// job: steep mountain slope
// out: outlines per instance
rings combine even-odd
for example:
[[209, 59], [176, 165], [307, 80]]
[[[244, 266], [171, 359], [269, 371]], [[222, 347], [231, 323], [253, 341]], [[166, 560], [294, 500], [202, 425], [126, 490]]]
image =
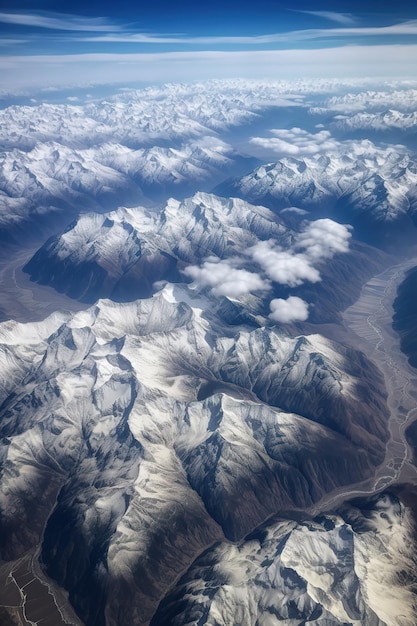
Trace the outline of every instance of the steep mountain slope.
[[221, 195], [236, 195], [250, 202], [261, 203], [277, 211], [293, 206], [309, 211], [316, 216], [329, 215], [340, 221], [346, 221], [353, 225], [358, 237], [365, 241], [377, 244], [390, 245], [389, 234], [391, 238], [400, 233], [403, 245], [407, 243], [406, 232], [416, 222], [417, 200], [417, 163], [411, 155], [390, 149], [378, 149], [370, 142], [365, 141], [356, 146], [350, 144], [346, 151], [314, 155], [301, 158], [286, 157], [275, 163], [261, 166], [248, 175], [220, 185], [215, 191]]
[[61, 235], [49, 241], [38, 251], [25, 268], [32, 278], [85, 301], [93, 301], [98, 297], [120, 297], [126, 288], [134, 297], [151, 294], [153, 282], [163, 279], [181, 280], [180, 270], [186, 266], [213, 255], [220, 259], [227, 258], [239, 254], [262, 239], [275, 237], [287, 248], [293, 236], [268, 209], [253, 206], [239, 200], [228, 200], [199, 192], [194, 197], [181, 202], [171, 199], [160, 212], [150, 212], [143, 208], [121, 209], [106, 215], [88, 214], [82, 216]]
[[413, 367], [417, 367], [417, 341], [416, 337], [417, 323], [417, 308], [415, 295], [416, 291], [417, 269], [415, 268], [408, 272], [404, 281], [399, 287], [394, 305], [393, 327], [399, 334], [401, 338], [401, 349], [408, 357], [410, 363]]
[[[84, 311], [55, 313], [40, 322], [24, 324], [11, 320], [0, 324], [0, 589], [0, 608], [18, 606], [31, 623], [42, 623], [53, 601], [31, 596], [32, 582], [55, 595], [55, 607], [74, 607], [52, 624], [70, 622], [75, 626], [300, 626], [414, 626], [417, 607], [415, 528], [408, 505], [416, 496], [408, 484], [394, 492], [340, 505], [348, 497], [371, 492], [395, 480], [415, 481], [415, 471], [402, 440], [403, 429], [414, 454], [417, 438], [412, 409], [413, 379], [397, 359], [395, 337], [383, 328], [377, 309], [389, 298], [385, 282], [376, 280], [375, 297], [359, 302], [363, 342], [338, 325], [343, 309], [355, 301], [365, 281], [405, 254], [415, 239], [417, 162], [404, 145], [378, 145], [354, 137], [358, 127], [413, 128], [416, 92], [409, 88], [339, 95], [338, 81], [264, 83], [213, 81], [204, 85], [171, 85], [126, 93], [81, 106], [45, 105], [0, 109], [0, 243], [13, 237], [21, 248], [26, 231], [34, 248], [34, 229], [44, 227], [51, 236], [24, 267], [32, 279], [86, 303]], [[28, 306], [52, 292], [22, 278], [23, 251], [3, 273], [10, 296], [15, 288]], [[240, 177], [253, 160], [242, 156], [247, 149], [251, 155], [292, 154]], [[368, 350], [368, 332], [386, 379], [366, 354], [331, 340], [334, 336]], [[398, 322], [409, 327], [409, 286]], [[220, 196], [205, 191], [229, 176], [240, 176], [218, 186]], [[323, 109], [309, 106], [334, 93]], [[317, 122], [346, 137], [340, 141]], [[358, 84], [345, 82], [342, 89], [358, 90]]]
[[349, 228], [327, 219], [308, 221], [304, 215], [284, 213], [278, 216], [264, 207], [255, 206], [238, 199], [227, 199], [200, 192], [182, 202], [172, 199], [158, 212], [152, 212], [141, 207], [119, 209], [106, 215], [84, 214], [62, 234], [47, 241], [24, 267], [32, 279], [85, 302], [92, 302], [102, 296], [121, 301], [149, 296], [154, 292], [158, 281], [183, 282], [192, 279], [197, 289], [210, 290], [218, 296], [230, 296], [225, 308], [237, 307], [245, 314], [268, 316], [273, 298], [287, 299], [290, 295], [302, 298], [310, 307], [310, 320], [317, 322], [333, 321], [340, 311], [353, 301], [366, 277], [381, 268], [386, 261], [382, 252], [360, 243], [350, 244], [351, 234]]
[[11, 322], [2, 324], [1, 367], [1, 459], [1, 543], [3, 559], [16, 559], [38, 544], [43, 536], [42, 563], [49, 575], [70, 592], [70, 600], [86, 624], [147, 624], [166, 591], [204, 548], [225, 536], [238, 540], [277, 510], [302, 510], [337, 487], [366, 479], [383, 458], [386, 414], [381, 378], [376, 369], [359, 353], [347, 351], [317, 335], [291, 338], [276, 328], [254, 330], [244, 326], [231, 329], [209, 312], [209, 305], [184, 288], [167, 287], [153, 298], [122, 305], [103, 300], [87, 311], [74, 314], [56, 314], [41, 323], [23, 325]]
[[[414, 625], [415, 597], [415, 555], [409, 548], [413, 541], [413, 526], [411, 512], [403, 507], [395, 497], [387, 494], [370, 500], [350, 504], [339, 514], [302, 522], [283, 520], [275, 520], [235, 545], [220, 543], [200, 557], [160, 606], [157, 614], [151, 622], [152, 626], [180, 626], [187, 624], [226, 626], [233, 623], [268, 626], [282, 624], [346, 625], [399, 626], [410, 626]], [[401, 580], [396, 576], [399, 566], [402, 570]]]

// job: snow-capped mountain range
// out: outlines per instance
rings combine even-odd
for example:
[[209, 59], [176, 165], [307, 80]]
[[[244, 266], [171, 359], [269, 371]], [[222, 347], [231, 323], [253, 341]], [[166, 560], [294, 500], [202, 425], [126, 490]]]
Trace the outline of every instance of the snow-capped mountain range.
[[417, 200], [417, 163], [414, 157], [405, 152], [400, 153], [390, 148], [378, 149], [370, 142], [353, 143], [346, 152], [316, 154], [299, 158], [285, 157], [274, 163], [260, 166], [246, 176], [225, 183], [218, 188], [218, 192], [243, 197], [249, 201], [264, 204], [276, 210], [294, 206], [311, 211], [315, 214], [329, 214], [345, 219], [348, 215], [350, 224], [362, 221], [377, 225], [384, 222], [392, 223], [409, 219], [411, 225], [416, 220]]
[[[86, 624], [146, 624], [172, 582], [212, 542], [223, 538], [240, 539], [277, 510], [303, 510], [337, 487], [367, 478], [382, 459], [386, 437], [384, 395], [379, 372], [358, 353], [348, 351], [320, 336], [290, 337], [278, 328], [230, 327], [209, 311], [208, 303], [185, 288], [168, 286], [152, 298], [124, 305], [101, 300], [89, 310], [72, 315], [57, 313], [42, 322], [24, 325], [11, 322], [1, 324], [2, 467], [1, 494], [3, 559], [15, 559], [38, 544], [44, 532], [42, 561], [49, 575], [70, 591], [70, 600]], [[98, 598], [90, 593], [94, 586], [101, 590]], [[149, 571], [145, 565], [151, 558], [154, 564]]]
[[[379, 265], [379, 251], [372, 249], [350, 248], [351, 232], [349, 227], [329, 219], [307, 220], [303, 214], [276, 215], [265, 207], [255, 206], [236, 198], [225, 198], [201, 192], [182, 201], [171, 199], [158, 211], [151, 211], [142, 207], [122, 208], [107, 214], [84, 214], [63, 233], [45, 243], [25, 266], [32, 279], [47, 285], [83, 302], [92, 302], [99, 297], [110, 297], [122, 301], [150, 295], [158, 288], [159, 281], [182, 283], [192, 280], [194, 289], [208, 291], [221, 298], [228, 298], [228, 311], [232, 303], [247, 315], [262, 315], [264, 323], [268, 323], [268, 316], [274, 321], [303, 321], [309, 317], [309, 304], [314, 319], [323, 319], [326, 314], [320, 303], [322, 291], [331, 288], [334, 297], [326, 298], [327, 311], [340, 311], [344, 302], [349, 302], [363, 275]], [[315, 294], [310, 289], [307, 303], [303, 299], [304, 291], [314, 285]]]
[[117, 295], [124, 285], [138, 289], [139, 294], [151, 291], [153, 282], [172, 277], [181, 280], [180, 272], [188, 266], [214, 256], [220, 262], [231, 257], [243, 257], [248, 248], [255, 246], [262, 239], [277, 239], [286, 249], [290, 246], [295, 234], [288, 229], [266, 208], [253, 206], [239, 199], [225, 199], [209, 194], [200, 193], [181, 202], [171, 198], [160, 212], [150, 211], [142, 207], [122, 208], [108, 214], [84, 214], [61, 235], [46, 243], [27, 265], [26, 269], [36, 279], [50, 284], [74, 297], [92, 301], [99, 296]]
[[274, 104], [278, 106], [292, 105], [295, 96], [282, 94], [282, 85], [272, 85], [257, 95], [247, 86], [236, 84], [236, 91], [228, 84], [219, 85], [219, 89], [205, 87], [152, 89], [120, 95], [108, 101], [81, 106], [44, 104], [28, 107], [11, 106], [0, 111], [0, 144], [3, 150], [0, 156], [0, 224], [2, 229], [11, 230], [16, 224], [36, 226], [44, 216], [46, 224], [49, 216], [61, 212], [61, 223], [72, 219], [81, 210], [103, 211], [123, 203], [136, 203], [145, 198], [148, 205], [169, 189], [180, 194], [211, 186], [232, 171], [247, 169], [246, 160], [218, 136], [218, 132], [247, 123], [258, 116], [256, 112]]
[[[319, 119], [326, 107], [336, 110], [353, 107], [357, 115], [383, 116], [382, 126], [395, 118], [395, 128], [410, 128], [412, 112], [408, 111], [413, 89], [381, 94], [380, 106], [388, 103], [398, 106], [398, 116], [381, 111], [364, 112], [368, 100], [358, 100], [358, 94], [351, 94], [345, 102], [333, 97], [325, 101], [325, 107], [311, 107], [308, 98], [326, 91], [332, 93], [338, 85], [325, 81], [321, 84], [277, 82], [273, 83], [246, 83], [242, 81], [213, 81], [191, 86], [171, 85], [120, 94], [105, 101], [76, 105], [41, 104], [36, 106], [12, 106], [0, 111], [0, 144], [3, 151], [0, 156], [0, 226], [9, 234], [18, 223], [26, 229], [41, 224], [46, 228], [51, 217], [55, 217], [54, 228], [60, 222], [62, 226], [77, 215], [79, 211], [92, 210], [101, 212], [122, 204], [134, 205], [140, 202], [151, 204], [164, 199], [170, 194], [180, 198], [199, 190], [208, 191], [225, 178], [247, 172], [253, 164], [250, 141], [241, 142], [238, 134], [233, 135], [232, 131], [241, 128], [243, 132], [270, 115], [276, 120], [292, 111], [294, 116], [309, 111], [310, 117]], [[374, 146], [365, 142], [361, 149], [340, 145], [340, 152], [352, 153], [365, 169], [362, 179], [368, 178], [387, 156]], [[346, 116], [333, 122], [353, 132], [366, 119]], [[401, 150], [396, 156], [392, 156], [400, 162], [403, 157]], [[392, 210], [391, 202], [382, 211]], [[345, 177], [349, 178], [353, 172], [348, 171]], [[342, 185], [343, 193], [350, 192]]]
[[359, 113], [350, 116], [338, 115], [333, 125], [338, 129], [344, 131], [366, 130], [385, 131], [400, 131], [410, 133], [410, 131], [415, 133], [417, 129], [417, 113], [414, 111], [409, 113], [405, 113], [395, 110], [390, 109], [381, 113], [371, 113], [367, 112]]
[[[186, 623], [229, 625], [238, 619], [241, 624], [294, 624], [307, 623], [319, 626], [352, 624], [381, 626], [398, 624], [412, 626], [414, 597], [412, 583], [416, 557], [408, 548], [414, 522], [395, 497], [384, 495], [370, 503], [360, 502], [345, 507], [339, 515], [323, 516], [319, 519], [301, 523], [285, 520], [274, 520], [237, 544], [219, 543], [200, 557], [163, 602], [151, 626], [180, 626]], [[403, 580], [399, 580], [395, 572], [400, 562], [403, 566]], [[378, 545], [382, 558], [375, 559], [373, 554]]]
[[94, 210], [100, 212], [121, 202], [134, 204], [143, 199], [150, 205], [149, 195], [158, 198], [158, 193], [176, 189], [181, 195], [185, 190], [194, 188], [198, 184], [202, 187], [221, 177], [222, 170], [231, 171], [238, 165], [239, 157], [233, 155], [231, 147], [218, 140], [207, 139], [201, 145], [189, 144], [179, 148], [154, 147], [135, 150], [119, 144], [107, 143], [94, 148], [76, 149], [54, 142], [38, 144], [29, 151], [14, 149], [3, 154], [0, 160], [0, 224], [3, 229], [32, 220], [36, 228], [36, 218], [59, 212], [62, 220], [69, 219], [81, 210]]
[[[35, 581], [55, 606], [59, 621], [77, 626], [266, 626], [312, 624], [319, 626], [414, 626], [417, 616], [413, 464], [403, 438], [415, 377], [396, 362], [395, 336], [378, 326], [377, 312], [362, 304], [369, 333], [377, 336], [378, 351], [354, 335], [342, 319], [342, 311], [357, 299], [365, 282], [414, 250], [417, 219], [417, 161], [409, 146], [358, 139], [358, 128], [387, 130], [411, 128], [415, 114], [415, 83], [362, 87], [356, 81], [285, 82], [212, 81], [193, 85], [172, 85], [125, 92], [99, 102], [7, 108], [0, 111], [0, 239], [16, 245], [0, 250], [0, 275], [29, 307], [55, 289], [84, 304], [80, 311], [60, 310], [37, 322], [21, 323], [9, 318], [0, 324], [0, 623], [4, 614], [40, 624], [47, 612], [41, 594], [33, 599], [30, 585]], [[403, 407], [378, 368], [381, 353], [406, 400]], [[390, 484], [404, 470], [408, 485], [392, 485], [390, 493], [375, 493], [375, 484]], [[389, 294], [382, 279], [372, 306], [385, 307]], [[50, 237], [39, 247], [38, 227]]]

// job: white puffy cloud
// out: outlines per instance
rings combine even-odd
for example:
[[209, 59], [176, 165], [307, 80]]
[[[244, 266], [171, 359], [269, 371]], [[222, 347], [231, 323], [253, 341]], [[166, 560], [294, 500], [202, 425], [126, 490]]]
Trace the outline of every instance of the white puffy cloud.
[[330, 132], [326, 130], [321, 130], [316, 133], [312, 133], [300, 128], [295, 127], [290, 129], [275, 129], [271, 130], [272, 137], [255, 137], [251, 138], [250, 143], [281, 155], [297, 156], [300, 155], [311, 155], [316, 153], [333, 151], [338, 148], [340, 144], [332, 137]]
[[351, 234], [349, 226], [340, 224], [328, 218], [324, 218], [309, 223], [303, 232], [298, 235], [294, 250], [302, 249], [309, 259], [314, 260], [319, 260], [332, 257], [335, 253], [344, 253], [348, 251]]
[[269, 278], [275, 282], [292, 287], [298, 286], [307, 281], [314, 283], [320, 281], [320, 274], [315, 266], [320, 260], [332, 258], [337, 253], [344, 253], [348, 251], [351, 234], [349, 227], [327, 218], [310, 222], [301, 233], [299, 233], [293, 245], [288, 250], [283, 250], [274, 240], [260, 241], [247, 251], [252, 258], [263, 270]]
[[[216, 257], [209, 257], [199, 266], [189, 266], [183, 271], [184, 275], [193, 280], [196, 288], [210, 288], [214, 295], [236, 298], [252, 292], [271, 289], [271, 281], [290, 287], [297, 287], [306, 282], [317, 283], [322, 279], [316, 266], [325, 259], [330, 259], [334, 254], [348, 252], [351, 234], [348, 226], [342, 225], [326, 218], [307, 223], [303, 231], [297, 234], [292, 245], [285, 249], [274, 240], [259, 241], [247, 250], [243, 256], [221, 260]], [[270, 303], [271, 312], [268, 317], [275, 322], [286, 323], [306, 320], [308, 316], [308, 304], [300, 298], [291, 296], [287, 299], [273, 299]], [[245, 269], [248, 258], [259, 268], [258, 272]]]
[[300, 298], [295, 296], [291, 296], [286, 299], [273, 299], [270, 303], [271, 312], [269, 318], [274, 321], [282, 323], [286, 323], [300, 321], [305, 321], [308, 317], [308, 304]]
[[249, 249], [248, 252], [255, 262], [260, 266], [270, 279], [277, 283], [294, 287], [300, 285], [306, 281], [314, 283], [320, 281], [320, 275], [317, 269], [313, 267], [310, 259], [302, 254], [296, 254], [291, 250], [284, 250], [273, 240], [259, 242]]
[[219, 260], [213, 257], [209, 257], [200, 267], [196, 266], [189, 266], [184, 270], [184, 274], [192, 279], [199, 288], [210, 287], [214, 295], [235, 298], [254, 291], [270, 289], [270, 285], [268, 281], [262, 278], [257, 274], [234, 266], [235, 262], [232, 260]]
[[205, 151], [213, 151], [218, 154], [223, 154], [232, 153], [233, 149], [232, 144], [227, 143], [219, 138], [218, 135], [207, 135], [198, 137], [198, 139], [190, 141], [188, 144], [191, 148], [200, 150]]

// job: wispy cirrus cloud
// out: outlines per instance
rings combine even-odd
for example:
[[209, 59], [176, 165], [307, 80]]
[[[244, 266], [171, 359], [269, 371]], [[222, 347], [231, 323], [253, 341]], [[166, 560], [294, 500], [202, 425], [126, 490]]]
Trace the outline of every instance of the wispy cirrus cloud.
[[295, 11], [323, 18], [337, 24], [339, 27], [319, 28], [311, 28], [274, 33], [243, 35], [227, 34], [211, 36], [182, 33], [159, 33], [144, 31], [133, 28], [131, 23], [117, 23], [105, 17], [89, 17], [70, 14], [47, 12], [0, 12], [0, 23], [13, 25], [17, 27], [72, 32], [71, 41], [100, 44], [125, 43], [142, 45], [187, 46], [212, 46], [217, 48], [223, 46], [284, 46], [298, 42], [305, 42], [330, 39], [353, 40], [360, 38], [417, 36], [417, 20], [402, 21], [388, 26], [357, 26], [354, 18], [351, 14], [328, 11], [307, 11]]
[[128, 53], [117, 53], [101, 52], [77, 54], [27, 55], [0, 56], [0, 68], [3, 80], [12, 88], [38, 88], [86, 84], [106, 84], [133, 81], [150, 81], [154, 83], [172, 81], [188, 81], [225, 78], [265, 79], [356, 78], [386, 78], [414, 77], [416, 72], [415, 61], [417, 54], [417, 45], [393, 45], [341, 46], [309, 50], [301, 49], [282, 50], [204, 51], [180, 51]]
[[6, 38], [2, 38], [4, 39], [0, 39], [0, 46], [4, 46], [5, 47], [11, 45], [15, 45], [27, 43], [27, 40], [25, 39], [18, 39]]
[[79, 39], [84, 42], [107, 43], [127, 43], [150, 44], [167, 44], [190, 45], [264, 45], [287, 41], [287, 35], [281, 34], [254, 35], [252, 36], [237, 36], [233, 35], [227, 36], [195, 36], [164, 34], [120, 32], [122, 33], [111, 33], [104, 35], [87, 37], [83, 37]]
[[342, 13], [331, 11], [319, 11], [303, 10], [299, 10], [291, 9], [294, 11], [300, 13], [311, 15], [325, 19], [333, 22], [338, 23], [345, 25], [351, 25], [356, 23], [356, 18], [352, 14], [348, 13]]
[[0, 12], [0, 23], [9, 24], [26, 27], [48, 29], [52, 30], [71, 31], [102, 32], [117, 31], [118, 27], [110, 23], [107, 19], [100, 17], [92, 18], [82, 17], [74, 15], [61, 13], [57, 14], [53, 13], [35, 13], [31, 14], [23, 13], [14, 13]]
[[83, 37], [79, 39], [85, 42], [108, 43], [156, 44], [195, 45], [237, 45], [254, 46], [291, 43], [299, 41], [305, 41], [325, 39], [345, 39], [361, 37], [396, 37], [417, 35], [417, 20], [411, 20], [387, 26], [379, 27], [363, 27], [355, 26], [340, 28], [325, 28], [296, 30], [280, 33], [240, 36], [233, 35], [213, 36], [188, 36], [184, 34], [175, 35], [171, 34], [120, 31], [116, 32], [108, 32], [103, 35]]

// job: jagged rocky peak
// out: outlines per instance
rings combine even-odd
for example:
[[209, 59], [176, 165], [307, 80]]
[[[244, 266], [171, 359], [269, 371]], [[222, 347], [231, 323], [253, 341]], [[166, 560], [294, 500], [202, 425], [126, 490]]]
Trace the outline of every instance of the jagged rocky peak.
[[[363, 501], [360, 505], [347, 504], [339, 515], [327, 515], [310, 521], [273, 520], [236, 544], [223, 542], [210, 549], [198, 559], [161, 604], [151, 626], [180, 626], [193, 623], [227, 626], [232, 623], [265, 625], [285, 623], [292, 624], [306, 623], [318, 626], [356, 624], [371, 624], [375, 626], [413, 626], [415, 613], [414, 576], [416, 564], [415, 560], [413, 524], [411, 512], [390, 494], [383, 494], [368, 502]], [[396, 574], [400, 568], [402, 573], [401, 578]]]
[[354, 224], [366, 242], [370, 235], [365, 228], [373, 224], [377, 231], [373, 241], [377, 243], [385, 243], [383, 236], [384, 223], [391, 227], [396, 224], [405, 232], [404, 226], [416, 223], [417, 198], [416, 187], [416, 161], [412, 155], [392, 149], [379, 149], [369, 142], [363, 141], [359, 148], [349, 144], [349, 152], [337, 151], [325, 155], [318, 154], [301, 158], [285, 157], [275, 163], [260, 166], [249, 174], [221, 184], [215, 191], [223, 195], [236, 195], [250, 202], [265, 204], [275, 211], [296, 207], [310, 211], [316, 215], [331, 215], [340, 220]]
[[[210, 306], [210, 299], [184, 286], [168, 285], [152, 298], [121, 304], [102, 299], [89, 309], [75, 314], [56, 314], [38, 324], [5, 323], [0, 354], [0, 376], [5, 382], [1, 412], [0, 453], [3, 460], [0, 498], [2, 513], [2, 549], [7, 558], [18, 558], [37, 545], [43, 535], [42, 564], [50, 576], [69, 592], [71, 602], [85, 624], [147, 625], [164, 594], [202, 551], [225, 536], [238, 540], [277, 510], [302, 510], [344, 484], [357, 482], [371, 476], [382, 457], [386, 437], [384, 399], [381, 380], [372, 365], [359, 353], [348, 353], [320, 336], [292, 337], [277, 328], [228, 327]], [[360, 387], [366, 383], [372, 391], [373, 421], [368, 420], [369, 395], [362, 399]]]
[[[348, 459], [348, 473], [366, 471], [366, 454], [344, 437], [325, 427], [312, 423], [299, 415], [261, 404], [235, 387], [218, 385], [219, 391], [204, 401], [189, 403], [179, 422], [180, 433], [174, 445], [175, 449], [185, 468], [191, 485], [199, 494], [211, 516], [220, 524], [228, 537], [236, 540], [269, 516], [273, 511], [307, 507], [317, 500], [340, 479], [338, 470], [341, 450], [344, 458]], [[321, 457], [319, 462], [316, 456], [319, 449]]]
[[88, 213], [83, 215], [62, 234], [49, 240], [24, 267], [33, 280], [50, 285], [72, 297], [89, 302], [101, 297], [115, 296], [120, 299], [129, 292], [131, 299], [153, 293], [152, 284], [164, 278], [176, 282], [184, 279], [179, 272], [186, 265], [211, 256], [222, 259], [238, 254], [265, 238], [275, 238], [287, 248], [294, 235], [281, 224], [271, 211], [263, 207], [254, 206], [240, 199], [227, 199], [204, 193], [199, 193], [181, 202], [171, 198], [160, 212], [151, 212], [142, 207], [119, 209], [106, 215]]
[[[256, 116], [255, 110], [266, 108], [267, 96], [263, 105], [245, 85], [235, 85], [234, 89], [219, 83], [216, 88], [201, 84], [195, 93], [173, 92], [169, 87], [160, 89], [158, 95], [153, 90], [131, 91], [127, 99], [118, 98], [76, 106], [53, 104], [5, 107], [0, 112], [0, 138], [4, 149], [0, 157], [0, 221], [5, 229], [0, 234], [4, 242], [22, 231], [33, 242], [34, 231], [53, 233], [82, 210], [105, 211], [121, 203], [134, 204], [140, 202], [153, 205], [174, 193], [183, 197], [199, 189], [209, 189], [227, 176], [247, 171], [258, 160], [239, 154], [232, 146], [221, 139], [218, 132], [247, 122]], [[281, 90], [280, 86], [265, 85], [263, 91], [273, 93]]]
[[340, 224], [330, 219], [309, 220], [306, 215], [285, 226], [282, 219], [265, 207], [252, 205], [242, 199], [221, 197], [205, 193], [199, 193], [182, 201], [171, 199], [156, 213], [141, 207], [119, 209], [106, 215], [85, 214], [58, 236], [49, 240], [32, 258], [24, 268], [35, 281], [52, 286], [73, 298], [86, 302], [94, 302], [97, 298], [110, 297], [118, 301], [127, 301], [149, 296], [161, 286], [161, 281], [178, 284], [192, 281], [197, 290], [218, 296], [217, 311], [223, 308], [225, 319], [256, 322], [257, 315], [266, 325], [271, 312], [270, 303], [274, 298], [285, 299], [293, 294], [303, 300], [305, 290], [308, 296], [297, 319], [304, 319], [310, 314], [314, 321], [326, 321], [353, 300], [363, 278], [382, 264], [381, 253], [363, 245], [359, 251], [356, 244], [351, 244], [352, 234], [349, 226]]

